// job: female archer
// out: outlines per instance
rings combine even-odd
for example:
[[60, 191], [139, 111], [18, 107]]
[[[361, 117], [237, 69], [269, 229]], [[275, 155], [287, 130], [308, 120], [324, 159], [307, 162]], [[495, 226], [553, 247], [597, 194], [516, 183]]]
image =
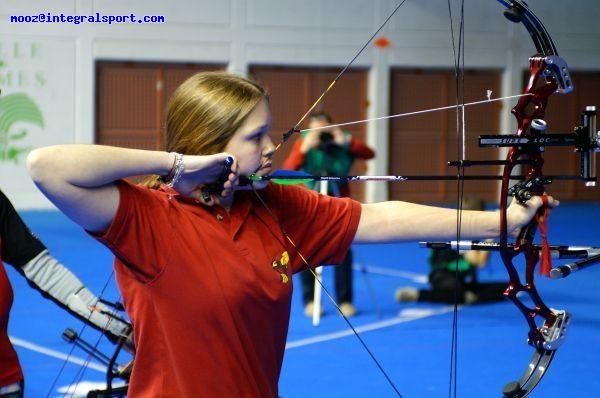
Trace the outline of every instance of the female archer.
[[[30, 153], [27, 166], [39, 189], [63, 212], [114, 252], [116, 275], [128, 313], [133, 322], [136, 356], [129, 387], [130, 396], [157, 397], [228, 396], [247, 397], [277, 397], [291, 304], [293, 274], [321, 264], [340, 264], [351, 244], [452, 238], [456, 229], [456, 211], [404, 202], [361, 204], [349, 198], [326, 197], [301, 187], [276, 185], [259, 178], [271, 174], [274, 146], [268, 134], [272, 122], [266, 91], [252, 81], [223, 72], [198, 73], [183, 83], [174, 93], [168, 105], [166, 129], [167, 152], [88, 145], [62, 145], [37, 149]], [[489, 238], [499, 235], [499, 213], [467, 210], [462, 215], [462, 237]], [[533, 217], [542, 200], [534, 197], [525, 204], [511, 204], [508, 214], [510, 232], [515, 233]], [[155, 175], [146, 186], [136, 186], [125, 180], [128, 176]], [[247, 176], [256, 175], [248, 185]]]

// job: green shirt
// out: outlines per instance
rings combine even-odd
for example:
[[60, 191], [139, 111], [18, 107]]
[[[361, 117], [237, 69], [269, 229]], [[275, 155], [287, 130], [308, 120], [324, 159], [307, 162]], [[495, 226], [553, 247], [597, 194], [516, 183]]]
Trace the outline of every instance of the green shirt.
[[[344, 176], [348, 175], [354, 159], [349, 152], [349, 144], [338, 145], [332, 142], [328, 143], [323, 143], [317, 148], [310, 149], [305, 155], [304, 162], [302, 166], [302, 170], [310, 174], [317, 175], [340, 176]], [[331, 182], [329, 184], [329, 193], [339, 197], [339, 188], [347, 183]], [[310, 189], [316, 189], [314, 180], [306, 184]], [[347, 136], [351, 134], [343, 133]], [[303, 134], [303, 138], [306, 134], [306, 133]]]
[[428, 260], [432, 271], [438, 269], [444, 269], [455, 272], [457, 269], [459, 273], [466, 272], [471, 270], [471, 264], [461, 255], [451, 249], [433, 249], [431, 252]]

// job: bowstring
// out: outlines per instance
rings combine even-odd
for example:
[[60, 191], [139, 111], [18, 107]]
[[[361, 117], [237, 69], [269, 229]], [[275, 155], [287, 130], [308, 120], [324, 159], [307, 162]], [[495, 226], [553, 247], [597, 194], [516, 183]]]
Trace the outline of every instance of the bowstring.
[[[457, 151], [458, 157], [461, 161], [457, 165], [457, 196], [456, 200], [457, 216], [456, 232], [457, 240], [461, 240], [462, 210], [464, 194], [464, 175], [465, 171], [464, 162], [466, 158], [465, 108], [464, 93], [465, 82], [464, 75], [464, 0], [459, 0], [460, 12], [458, 42], [458, 50], [457, 48], [452, 7], [451, 1], [448, 0], [448, 7], [454, 66], [456, 98], [456, 133]], [[453, 309], [451, 333], [450, 368], [449, 376], [448, 393], [448, 397], [457, 397], [458, 363], [458, 289], [459, 273], [458, 266], [460, 256], [456, 255], [455, 271], [454, 300]]]
[[284, 134], [281, 140], [275, 148], [274, 153], [291, 137], [291, 133], [299, 131], [300, 124], [307, 118], [342, 76], [351, 66], [389, 21], [406, 1], [407, 0], [402, 0], [393, 10], [379, 27], [364, 44], [360, 49], [346, 65], [342, 69], [304, 114], [290, 131], [290, 134]]
[[[78, 371], [73, 378], [73, 380], [69, 387], [70, 389], [74, 382], [75, 385], [70, 396], [71, 397], [75, 397], [76, 392], [79, 385], [82, 381], [88, 368], [88, 364], [94, 359], [92, 353], [88, 353], [86, 360], [86, 364], [80, 367]], [[109, 275], [98, 297], [98, 302], [99, 304], [109, 285], [114, 277], [114, 268]], [[104, 336], [101, 330], [94, 344], [92, 349], [97, 350], [100, 343]], [[113, 316], [109, 316], [109, 320], [105, 327], [106, 331], [110, 325], [115, 319]], [[83, 327], [81, 329], [80, 336], [84, 331], [88, 325], [84, 323]], [[106, 375], [112, 372], [112, 369], [107, 365]], [[117, 341], [115, 344], [117, 351], [121, 347]], [[108, 376], [106, 379], [106, 388], [109, 389], [108, 380]], [[116, 301], [121, 301], [123, 297], [119, 296]], [[88, 319], [91, 317], [92, 313], [90, 313]], [[110, 387], [112, 390], [112, 383]], [[126, 336], [122, 337], [126, 339]]]
[[[81, 382], [93, 357], [92, 353], [87, 353], [84, 363], [79, 368], [68, 385], [67, 390], [63, 393], [62, 397], [74, 397], [76, 393], [78, 386]], [[53, 380], [48, 390], [45, 398], [50, 398], [50, 397], [65, 369], [67, 364], [73, 355], [76, 344], [73, 343], [57, 374]], [[105, 293], [114, 275], [114, 270], [112, 270], [104, 284], [104, 285], [97, 297], [99, 303]], [[101, 330], [94, 344], [92, 348], [97, 349], [104, 335]], [[78, 336], [81, 336], [88, 327], [87, 323], [83, 321], [83, 325], [80, 327]], [[107, 329], [114, 319], [111, 315], [105, 329]], [[93, 311], [92, 309], [86, 321], [90, 321]], [[107, 373], [111, 371], [107, 366]], [[117, 301], [121, 300], [120, 296]]]
[[[286, 232], [279, 220], [253, 186], [252, 188], [253, 192], [266, 210], [279, 226], [281, 232], [285, 238], [293, 247], [303, 262], [311, 272], [320, 285], [327, 296], [336, 308], [373, 361], [388, 382], [399, 398], [403, 397], [402, 395], [390, 377], [349, 320], [342, 312], [339, 306], [332, 295], [317, 276], [306, 259], [299, 250], [299, 249], [291, 238]], [[336, 84], [337, 82], [356, 60], [406, 1], [402, 0], [394, 9], [354, 56], [343, 68], [316, 100], [303, 115], [292, 129], [288, 133], [284, 134], [281, 140], [274, 149], [271, 155], [272, 157], [290, 137], [292, 133], [300, 131], [299, 126], [311, 113]]]
[[369, 356], [380, 371], [390, 386], [399, 398], [403, 398], [403, 396], [382, 365], [348, 318], [342, 311], [332, 294], [325, 286], [323, 281], [316, 274], [313, 268], [294, 241], [287, 232], [278, 217], [273, 212], [266, 202], [255, 188], [252, 185], [252, 190], [256, 197], [272, 219], [275, 221], [282, 235], [294, 249], [296, 253], [306, 267], [306, 269], [310, 271], [315, 279], [319, 284], [331, 302], [335, 306], [337, 310]]

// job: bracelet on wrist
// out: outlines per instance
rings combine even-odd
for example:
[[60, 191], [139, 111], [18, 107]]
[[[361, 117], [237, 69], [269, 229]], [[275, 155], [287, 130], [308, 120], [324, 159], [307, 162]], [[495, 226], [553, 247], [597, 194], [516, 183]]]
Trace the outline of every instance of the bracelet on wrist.
[[174, 156], [174, 160], [173, 165], [169, 173], [165, 176], [161, 176], [161, 180], [169, 187], [173, 187], [180, 179], [182, 175], [185, 168], [184, 160], [183, 159], [183, 155], [178, 153], [173, 152]]

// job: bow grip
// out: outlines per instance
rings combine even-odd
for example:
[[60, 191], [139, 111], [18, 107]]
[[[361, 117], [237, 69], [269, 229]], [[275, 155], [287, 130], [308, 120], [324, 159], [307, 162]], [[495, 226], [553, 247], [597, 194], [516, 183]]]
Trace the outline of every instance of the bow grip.
[[[520, 244], [533, 242], [533, 239], [537, 231], [538, 226], [537, 219], [536, 215], [525, 227], [523, 227], [519, 233], [517, 240]], [[540, 215], [540, 210], [542, 210], [542, 215], [544, 210], [538, 209], [537, 215]]]

